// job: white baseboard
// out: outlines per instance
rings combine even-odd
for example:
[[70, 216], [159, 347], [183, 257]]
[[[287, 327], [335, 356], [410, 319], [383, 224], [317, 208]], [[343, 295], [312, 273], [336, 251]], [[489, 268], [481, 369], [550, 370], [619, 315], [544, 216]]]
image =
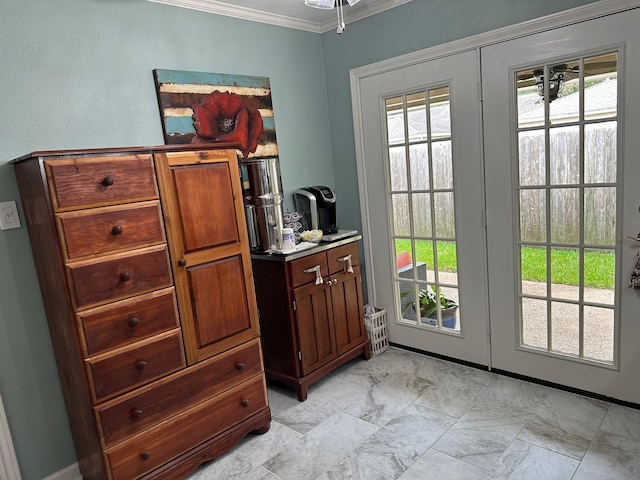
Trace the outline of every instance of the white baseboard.
[[75, 463], [47, 477], [42, 480], [82, 480], [82, 476], [79, 470], [78, 464]]

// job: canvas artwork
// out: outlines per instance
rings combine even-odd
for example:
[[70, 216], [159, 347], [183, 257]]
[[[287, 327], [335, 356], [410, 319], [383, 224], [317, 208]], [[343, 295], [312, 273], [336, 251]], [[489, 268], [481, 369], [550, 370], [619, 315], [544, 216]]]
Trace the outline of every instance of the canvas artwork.
[[258, 157], [274, 157], [278, 155], [271, 92], [269, 78], [263, 77], [157, 69], [153, 70], [165, 142], [167, 144], [188, 144], [230, 142], [239, 144], [239, 151], [243, 158]]

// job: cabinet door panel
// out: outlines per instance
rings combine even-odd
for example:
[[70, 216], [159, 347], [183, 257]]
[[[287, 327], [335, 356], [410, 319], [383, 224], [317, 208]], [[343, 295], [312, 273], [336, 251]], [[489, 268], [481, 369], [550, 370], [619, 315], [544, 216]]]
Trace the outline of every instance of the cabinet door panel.
[[247, 294], [241, 257], [239, 255], [199, 265], [188, 269], [190, 287], [193, 297], [194, 319], [198, 340], [198, 348], [208, 345], [251, 328], [247, 298]]
[[324, 285], [308, 285], [294, 290], [294, 296], [296, 304], [296, 316], [303, 375], [307, 374], [337, 357], [336, 348], [334, 340], [334, 328], [332, 316], [331, 297], [330, 289]]
[[239, 242], [239, 234], [231, 181], [228, 163], [215, 163], [206, 165], [193, 165], [173, 168], [179, 209], [183, 232], [183, 239], [186, 253], [193, 251], [225, 244]]
[[332, 279], [338, 282], [332, 285], [331, 290], [336, 337], [337, 350], [339, 355], [362, 343], [365, 333], [363, 325], [362, 288], [359, 267], [354, 267], [354, 274], [339, 274], [332, 277]]

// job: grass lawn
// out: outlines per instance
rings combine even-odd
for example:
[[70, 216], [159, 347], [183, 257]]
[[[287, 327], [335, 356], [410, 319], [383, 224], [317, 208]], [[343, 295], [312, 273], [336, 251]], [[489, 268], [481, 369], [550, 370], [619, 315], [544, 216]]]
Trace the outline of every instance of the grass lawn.
[[[588, 287], [613, 289], [615, 274], [615, 252], [601, 251], [585, 251], [584, 257], [585, 273], [584, 284]], [[556, 248], [551, 250], [551, 283], [574, 285], [579, 284], [579, 251], [575, 249]], [[544, 248], [536, 247], [522, 247], [522, 272], [523, 280], [546, 282], [546, 252]], [[441, 271], [457, 271], [456, 251], [454, 242], [437, 242], [438, 266]], [[431, 241], [416, 241], [416, 248], [417, 260], [425, 262], [429, 265], [433, 265], [433, 245]], [[406, 251], [411, 252], [410, 240], [396, 239], [396, 252]]]

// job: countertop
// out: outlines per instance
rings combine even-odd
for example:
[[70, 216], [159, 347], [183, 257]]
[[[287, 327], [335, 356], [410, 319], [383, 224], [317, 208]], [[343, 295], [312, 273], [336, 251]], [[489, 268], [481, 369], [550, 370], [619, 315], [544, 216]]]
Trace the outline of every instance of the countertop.
[[343, 245], [357, 241], [362, 239], [362, 235], [358, 234], [353, 236], [331, 242], [322, 242], [318, 244], [318, 246], [289, 254], [275, 253], [251, 253], [251, 259], [254, 260], [272, 261], [281, 262], [286, 262], [294, 260], [313, 254], [318, 253]]

